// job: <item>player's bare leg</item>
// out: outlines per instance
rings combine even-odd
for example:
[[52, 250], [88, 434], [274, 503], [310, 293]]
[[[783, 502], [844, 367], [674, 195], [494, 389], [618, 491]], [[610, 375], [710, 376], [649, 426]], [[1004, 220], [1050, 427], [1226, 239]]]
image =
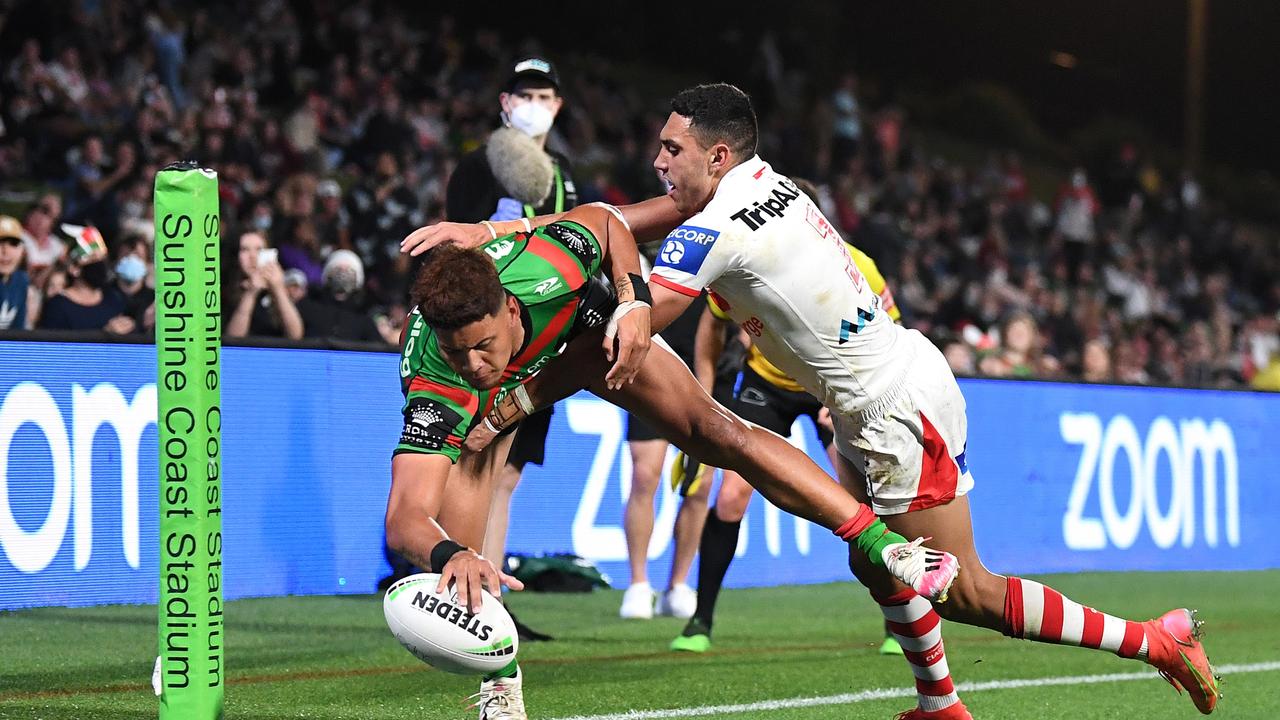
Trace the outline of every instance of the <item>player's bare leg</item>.
[[[514, 432], [498, 438], [481, 452], [473, 453], [464, 449], [457, 463], [451, 468], [445, 488], [449, 502], [442, 506], [437, 520], [451, 538], [470, 547], [485, 547], [485, 543], [490, 511], [499, 475], [504, 468], [509, 449], [514, 438]], [[513, 717], [524, 717], [522, 680], [518, 666], [513, 662], [510, 666], [482, 679], [479, 692], [472, 696], [473, 708], [481, 708], [482, 717], [493, 703], [495, 696], [502, 696], [502, 705], [513, 710]], [[502, 565], [500, 558], [495, 564]]]
[[[497, 476], [504, 466], [515, 433], [510, 433], [497, 439], [482, 452], [474, 453], [464, 450], [458, 461], [450, 470], [445, 490], [448, 501], [442, 505], [437, 520], [450, 537], [459, 543], [472, 548], [484, 548], [490, 510]], [[501, 558], [494, 563], [501, 565]]]
[[937, 606], [937, 612], [946, 619], [996, 630], [1010, 637], [1103, 650], [1149, 663], [1176, 687], [1186, 689], [1198, 709], [1205, 715], [1213, 711], [1219, 696], [1217, 680], [1199, 641], [1199, 625], [1188, 610], [1174, 610], [1158, 619], [1145, 622], [1131, 621], [1105, 614], [1075, 602], [1054, 589], [1034, 581], [994, 574], [984, 567], [974, 545], [968, 498], [962, 496], [940, 506], [885, 517], [886, 523], [900, 533], [918, 533], [932, 537], [930, 545], [956, 555], [965, 569], [950, 590], [948, 602]]
[[707, 515], [708, 498], [711, 486], [711, 470], [705, 470], [707, 477], [690, 493], [682, 498], [673, 529], [673, 555], [670, 582], [666, 592], [659, 598], [658, 613], [687, 619], [694, 612], [697, 596], [688, 584], [688, 577], [699, 548], [699, 543]]
[[498, 472], [493, 491], [484, 544], [482, 552], [497, 564], [504, 561], [510, 514], [510, 505], [513, 494], [522, 476], [521, 470], [505, 462]]
[[[904, 584], [888, 575], [883, 568], [872, 565], [864, 555], [852, 551], [849, 556], [851, 569], [880, 606], [888, 631], [900, 646], [914, 676], [917, 691], [918, 707], [899, 716], [905, 720], [964, 720], [972, 718], [956, 693], [945, 655], [940, 615], [929, 602]], [[868, 500], [862, 473], [845, 459], [837, 456], [836, 470], [841, 484], [854, 496], [864, 502]], [[954, 603], [955, 589], [954, 584], [947, 601], [937, 607], [942, 608]], [[970, 570], [961, 558], [961, 565], [964, 569], [956, 583], [966, 578]]]
[[626, 541], [631, 579], [620, 609], [620, 616], [627, 619], [652, 619], [654, 608], [654, 597], [647, 573], [648, 552], [654, 526], [655, 499], [661, 479], [662, 466], [669, 442], [660, 439], [628, 441], [632, 464], [631, 487], [625, 507], [623, 524]]
[[[880, 532], [867, 505], [857, 502], [803, 453], [776, 434], [742, 420], [715, 401], [704, 390], [676, 355], [660, 343], [652, 347], [634, 382], [612, 392], [604, 386], [604, 363], [598, 352], [574, 353], [572, 347], [551, 365], [561, 364], [559, 369], [573, 368], [578, 377], [593, 378], [589, 390], [651, 423], [659, 433], [705, 464], [739, 472], [778, 508], [829, 529], [857, 545], [862, 552], [882, 560], [898, 575], [934, 597], [943, 597], [957, 571], [954, 557], [941, 554], [929, 555], [915, 544], [904, 543], [899, 535], [885, 536]], [[566, 395], [574, 380], [548, 366], [529, 386], [555, 378], [564, 385], [560, 394], [536, 392], [535, 397], [556, 398]], [[595, 351], [588, 335], [586, 348]]]

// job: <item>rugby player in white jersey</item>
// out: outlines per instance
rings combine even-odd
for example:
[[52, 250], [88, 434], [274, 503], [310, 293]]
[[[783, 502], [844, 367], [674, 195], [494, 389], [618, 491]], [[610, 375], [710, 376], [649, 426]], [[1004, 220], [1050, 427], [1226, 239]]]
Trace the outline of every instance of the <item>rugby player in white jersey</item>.
[[[1182, 608], [1146, 622], [1129, 621], [1082, 606], [1041, 583], [993, 574], [983, 566], [974, 546], [967, 494], [974, 484], [966, 465], [966, 403], [942, 354], [918, 332], [893, 324], [855, 267], [840, 236], [808, 198], [755, 154], [758, 125], [749, 98], [734, 86], [719, 84], [693, 87], [674, 97], [654, 166], [669, 186], [668, 196], [621, 209], [639, 239], [684, 221], [664, 238], [651, 281], [653, 332], [661, 330], [707, 287], [782, 371], [791, 375], [830, 410], [835, 421], [840, 477], [855, 496], [871, 505], [889, 526], [906, 537], [932, 536], [931, 546], [955, 554], [964, 568], [945, 603], [934, 605], [851, 551], [850, 565], [878, 603], [905, 652], [916, 680], [919, 705], [899, 717], [908, 720], [948, 720], [971, 717], [954, 691], [943, 649], [939, 617], [993, 629], [1015, 638], [1092, 648], [1147, 662], [1177, 688], [1185, 689], [1201, 713], [1212, 713], [1219, 696], [1216, 678], [1199, 639], [1199, 623]], [[526, 388], [538, 407], [572, 393], [582, 376], [608, 364], [592, 347], [568, 350], [576, 357], [535, 377]], [[411, 233], [402, 248], [416, 253], [444, 241], [478, 244], [488, 237], [475, 228], [436, 226]], [[487, 431], [474, 432], [467, 444], [481, 447], [489, 439]], [[495, 418], [511, 423], [511, 408], [503, 408]]]

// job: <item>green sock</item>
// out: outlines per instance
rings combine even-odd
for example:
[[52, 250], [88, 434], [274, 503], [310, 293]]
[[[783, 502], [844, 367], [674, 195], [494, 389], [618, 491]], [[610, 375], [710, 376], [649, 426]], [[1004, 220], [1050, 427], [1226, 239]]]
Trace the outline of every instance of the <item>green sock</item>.
[[880, 519], [876, 519], [869, 527], [853, 539], [854, 544], [870, 558], [873, 564], [879, 567], [885, 567], [882, 556], [884, 548], [891, 544], [908, 542], [904, 537], [890, 530]]
[[514, 678], [518, 673], [518, 661], [513, 659], [508, 665], [493, 673], [484, 676], [484, 681], [490, 681], [499, 678]]

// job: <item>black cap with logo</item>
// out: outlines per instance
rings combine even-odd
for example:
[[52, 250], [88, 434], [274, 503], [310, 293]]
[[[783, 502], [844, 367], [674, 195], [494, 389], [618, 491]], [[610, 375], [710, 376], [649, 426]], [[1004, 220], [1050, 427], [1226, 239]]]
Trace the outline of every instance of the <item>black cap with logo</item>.
[[518, 83], [523, 80], [536, 80], [547, 83], [559, 91], [560, 87], [559, 78], [554, 66], [547, 60], [537, 57], [530, 57], [519, 61], [515, 65], [506, 86], [508, 92], [513, 91]]

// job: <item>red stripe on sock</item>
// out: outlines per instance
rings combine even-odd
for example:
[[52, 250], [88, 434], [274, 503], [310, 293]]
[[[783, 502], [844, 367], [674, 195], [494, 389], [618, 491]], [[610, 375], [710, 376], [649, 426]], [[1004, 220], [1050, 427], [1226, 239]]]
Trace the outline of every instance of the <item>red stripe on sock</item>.
[[899, 592], [884, 598], [874, 598], [879, 605], [884, 606], [900, 606], [909, 603], [916, 595], [915, 591], [909, 587]]
[[1142, 642], [1145, 638], [1145, 634], [1140, 623], [1130, 621], [1126, 621], [1126, 628], [1124, 638], [1117, 653], [1120, 657], [1129, 658], [1135, 657], [1141, 647]]
[[877, 518], [873, 511], [867, 505], [860, 505], [857, 513], [838, 527], [834, 532], [838, 536], [846, 540], [850, 540], [858, 536], [875, 522]]
[[914, 638], [924, 637], [940, 624], [940, 618], [936, 612], [930, 612], [912, 623], [899, 623], [888, 620], [888, 625], [892, 633], [905, 637]]
[[1095, 649], [1100, 648], [1104, 633], [1105, 623], [1104, 615], [1092, 608], [1083, 607], [1084, 616], [1083, 629], [1081, 642], [1082, 646]]
[[1044, 596], [1043, 616], [1039, 638], [1053, 642], [1060, 642], [1063, 619], [1063, 599], [1060, 593], [1048, 587], [1044, 587]]
[[1024, 637], [1024, 615], [1021, 579], [1014, 577], [1008, 577], [1007, 582], [1004, 614], [1005, 628], [1005, 634], [1011, 637], [1018, 638]]
[[904, 655], [910, 664], [919, 667], [929, 667], [946, 657], [943, 648], [943, 643], [941, 640], [927, 651], [921, 652], [916, 652], [903, 649]]
[[949, 675], [940, 680], [932, 681], [916, 678], [916, 687], [919, 694], [931, 696], [944, 696], [954, 692], [954, 683]]

